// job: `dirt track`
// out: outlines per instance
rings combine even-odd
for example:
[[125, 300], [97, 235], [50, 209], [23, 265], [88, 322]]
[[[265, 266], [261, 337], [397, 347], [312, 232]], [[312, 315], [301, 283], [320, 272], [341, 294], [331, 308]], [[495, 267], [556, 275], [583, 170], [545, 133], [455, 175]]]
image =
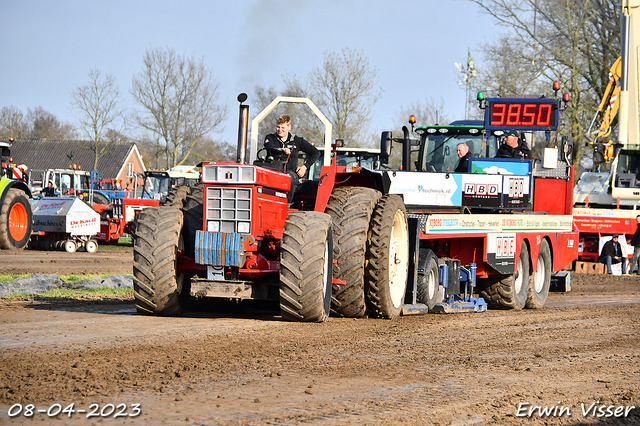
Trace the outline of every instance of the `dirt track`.
[[[139, 403], [141, 412], [137, 419], [87, 417], [87, 413], [75, 413], [70, 417], [49, 418], [46, 412], [32, 415], [37, 424], [288, 424], [446, 424], [593, 424], [604, 418], [591, 415], [583, 416], [581, 404], [614, 406], [637, 407], [640, 403], [640, 277], [615, 277], [573, 274], [573, 293], [551, 293], [546, 309], [535, 311], [491, 311], [481, 314], [435, 315], [404, 317], [394, 321], [332, 318], [324, 324], [283, 323], [276, 314], [254, 310], [220, 314], [195, 312], [178, 319], [137, 316], [132, 299], [12, 302], [0, 300], [0, 424], [32, 424], [23, 414], [9, 419], [7, 410], [16, 403], [46, 410], [75, 403], [74, 409], [88, 409], [94, 403], [107, 414], [111, 403], [132, 414]], [[130, 251], [122, 253], [98, 255], [37, 252], [45, 261], [29, 265], [30, 273], [130, 272]], [[538, 410], [529, 418], [515, 415], [528, 412], [530, 406], [569, 408], [571, 415], [538, 417]], [[640, 424], [640, 408], [632, 408], [625, 417], [609, 418], [610, 424]], [[10, 259], [1, 253], [0, 273], [20, 269], [17, 257]]]

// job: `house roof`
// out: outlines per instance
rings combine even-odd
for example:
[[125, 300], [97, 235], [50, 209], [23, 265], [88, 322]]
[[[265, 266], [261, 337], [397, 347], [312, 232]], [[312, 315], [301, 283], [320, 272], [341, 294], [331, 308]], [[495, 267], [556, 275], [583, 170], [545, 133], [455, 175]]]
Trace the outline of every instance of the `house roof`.
[[[11, 155], [15, 164], [24, 164], [32, 170], [43, 170], [51, 168], [67, 168], [72, 164], [76, 164], [84, 170], [92, 171], [95, 157], [93, 141], [77, 141], [30, 139], [15, 139], [11, 148]], [[135, 142], [113, 142], [108, 145], [106, 152], [98, 160], [97, 170], [101, 177], [114, 177], [118, 175], [130, 153], [135, 149]], [[102, 149], [106, 144], [100, 144], [97, 148]]]

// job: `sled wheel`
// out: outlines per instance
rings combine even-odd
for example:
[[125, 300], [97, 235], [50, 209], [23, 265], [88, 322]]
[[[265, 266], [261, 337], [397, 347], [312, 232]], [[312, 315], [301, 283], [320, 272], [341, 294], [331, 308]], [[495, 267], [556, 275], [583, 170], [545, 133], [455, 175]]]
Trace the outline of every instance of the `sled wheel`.
[[524, 241], [521, 246], [520, 253], [517, 262], [515, 274], [507, 276], [486, 286], [480, 293], [490, 307], [494, 308], [503, 309], [522, 310], [525, 305], [527, 298], [529, 283], [529, 275], [530, 265], [528, 249]]
[[97, 241], [92, 239], [88, 241], [87, 241], [85, 245], [85, 251], [89, 253], [93, 253], [97, 251], [98, 245]]
[[408, 239], [408, 231], [405, 206], [401, 197], [397, 195], [386, 195], [381, 198], [373, 212], [370, 229], [369, 257], [365, 277], [365, 293], [369, 304], [370, 316], [384, 318], [394, 318], [400, 315], [405, 294], [409, 260]]
[[76, 242], [73, 240], [69, 239], [69, 240], [64, 241], [64, 250], [69, 253], [74, 253], [77, 249], [78, 248]]
[[169, 316], [180, 315], [182, 311], [178, 298], [183, 282], [183, 275], [177, 273], [177, 251], [182, 248], [182, 239], [180, 235], [183, 222], [183, 215], [180, 209], [173, 207], [150, 207], [141, 211], [138, 216], [138, 225], [134, 241], [133, 280], [135, 301], [137, 312], [141, 314]]
[[536, 271], [534, 271], [531, 277], [525, 307], [531, 309], [539, 309], [543, 307], [547, 298], [550, 286], [552, 270], [552, 263], [550, 250], [547, 241], [543, 240], [540, 246], [537, 263]]
[[335, 278], [346, 281], [345, 285], [332, 285], [331, 316], [354, 317], [361, 317], [365, 315], [366, 309], [364, 290], [364, 273], [367, 245], [367, 236], [372, 213], [376, 203], [380, 196], [379, 192], [369, 188], [355, 187], [338, 187], [332, 194], [325, 211], [331, 216], [333, 229], [333, 256], [336, 262], [333, 266], [333, 274]]
[[32, 212], [30, 203], [24, 191], [13, 188], [7, 190], [7, 191], [0, 209], [0, 249], [23, 249], [27, 244], [31, 236], [32, 226]]
[[332, 239], [331, 218], [327, 214], [311, 211], [301, 212], [289, 212], [286, 221], [281, 246], [280, 287], [280, 306], [282, 317], [287, 320], [293, 321], [324, 322], [330, 314], [332, 274]]
[[418, 266], [417, 295], [417, 302], [425, 304], [431, 311], [436, 303], [442, 302], [444, 298], [444, 287], [440, 286], [439, 279], [438, 262], [436, 257], [431, 249], [420, 250]]

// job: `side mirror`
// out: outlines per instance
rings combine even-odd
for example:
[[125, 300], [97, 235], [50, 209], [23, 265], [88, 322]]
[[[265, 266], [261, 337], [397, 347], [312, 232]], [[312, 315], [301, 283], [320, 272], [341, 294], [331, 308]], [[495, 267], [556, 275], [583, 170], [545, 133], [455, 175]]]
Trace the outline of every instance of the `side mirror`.
[[380, 150], [380, 160], [382, 164], [388, 164], [390, 153], [391, 155], [392, 141], [392, 131], [383, 131], [381, 135]]

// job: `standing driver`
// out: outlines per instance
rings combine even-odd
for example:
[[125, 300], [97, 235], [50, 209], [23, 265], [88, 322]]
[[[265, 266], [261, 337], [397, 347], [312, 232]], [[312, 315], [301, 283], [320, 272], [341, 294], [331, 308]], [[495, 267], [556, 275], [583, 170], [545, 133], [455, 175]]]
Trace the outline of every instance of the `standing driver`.
[[517, 131], [511, 130], [506, 132], [505, 142], [500, 146], [495, 157], [497, 158], [531, 159], [531, 152], [527, 146], [526, 142], [518, 136]]
[[[289, 115], [285, 114], [281, 114], [277, 119], [276, 124], [276, 132], [266, 136], [265, 145], [269, 155], [280, 159], [285, 165], [285, 173], [289, 174], [291, 178], [291, 189], [289, 193], [289, 202], [293, 200], [293, 195], [298, 188], [300, 182], [300, 178], [304, 177], [310, 166], [319, 158], [319, 151], [312, 145], [303, 138], [290, 133], [291, 127], [291, 119]], [[298, 154], [301, 151], [307, 154], [306, 159], [303, 165], [298, 166]]]

